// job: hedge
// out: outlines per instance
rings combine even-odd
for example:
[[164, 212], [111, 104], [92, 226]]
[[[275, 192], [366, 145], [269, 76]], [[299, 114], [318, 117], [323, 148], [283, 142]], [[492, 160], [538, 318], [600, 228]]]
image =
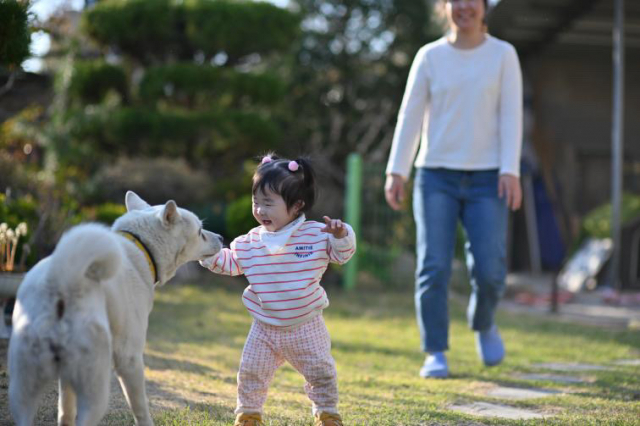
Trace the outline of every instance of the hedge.
[[29, 55], [30, 35], [28, 25], [28, 11], [29, 3], [12, 0], [0, 0], [0, 66], [9, 68], [20, 65]]
[[[607, 238], [611, 236], [611, 224], [612, 208], [611, 203], [606, 203], [596, 208], [586, 215], [583, 224], [582, 235], [597, 238]], [[624, 225], [632, 221], [640, 218], [640, 196], [627, 193], [623, 195], [621, 210], [621, 224]]]
[[99, 103], [110, 90], [116, 91], [125, 99], [128, 95], [127, 78], [124, 69], [121, 67], [113, 65], [100, 61], [75, 61], [74, 66], [73, 73], [69, 90], [71, 98], [85, 104], [92, 104]]
[[265, 2], [192, 0], [183, 2], [173, 2], [169, 0], [132, 0], [128, 1], [102, 1], [83, 14], [82, 29], [100, 45], [112, 47], [131, 57], [137, 58], [146, 63], [157, 63], [169, 60], [192, 60], [197, 54], [202, 54], [209, 60], [219, 52], [224, 52], [231, 58], [239, 58], [252, 53], [265, 54], [288, 49], [297, 38], [300, 20], [298, 16], [286, 10]]
[[151, 67], [147, 69], [138, 89], [139, 96], [145, 103], [153, 103], [159, 100], [163, 100], [188, 107], [205, 107], [210, 109], [213, 103], [218, 103], [220, 107], [227, 106], [238, 100], [244, 100], [252, 105], [260, 104], [272, 105], [280, 101], [285, 92], [285, 85], [277, 76], [268, 73], [260, 74], [250, 74], [208, 65], [200, 65], [189, 63], [180, 63], [169, 65]]
[[232, 149], [256, 152], [275, 146], [280, 138], [280, 132], [277, 125], [268, 118], [256, 113], [231, 110], [196, 112], [175, 110], [164, 111], [142, 108], [125, 107], [110, 111], [87, 112], [79, 109], [70, 111], [68, 124], [70, 135], [76, 144], [91, 144], [84, 151], [90, 152], [95, 151], [105, 154], [116, 153], [143, 156], [181, 156], [191, 160], [204, 157], [213, 157]]

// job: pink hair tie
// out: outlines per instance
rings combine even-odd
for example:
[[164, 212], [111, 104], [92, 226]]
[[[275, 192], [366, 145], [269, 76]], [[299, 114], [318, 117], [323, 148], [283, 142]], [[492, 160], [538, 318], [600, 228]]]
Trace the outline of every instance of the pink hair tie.
[[271, 156], [267, 156], [263, 157], [261, 161], [261, 165], [263, 165], [272, 161], [272, 160]]
[[288, 169], [293, 172], [297, 171], [299, 168], [299, 164], [295, 161], [290, 161], [288, 164]]

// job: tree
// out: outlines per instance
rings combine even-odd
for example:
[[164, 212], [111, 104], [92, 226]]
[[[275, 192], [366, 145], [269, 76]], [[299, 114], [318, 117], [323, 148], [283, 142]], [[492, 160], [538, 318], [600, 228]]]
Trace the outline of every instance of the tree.
[[28, 24], [28, 1], [6, 0], [0, 0], [0, 71], [4, 74], [5, 68], [8, 75], [6, 83], [0, 87], [0, 97], [13, 88], [16, 74], [20, 67], [20, 65], [29, 55], [29, 50], [30, 36]]
[[[288, 51], [299, 30], [299, 17], [268, 3], [200, 0], [177, 2], [166, 0], [100, 1], [82, 14], [80, 41], [72, 51], [73, 60], [67, 73], [60, 78], [59, 89], [67, 94], [58, 111], [60, 125], [53, 145], [62, 165], [75, 168], [83, 180], [97, 172], [104, 164], [116, 161], [120, 157], [162, 157], [185, 158], [191, 166], [206, 169], [222, 188], [224, 179], [230, 187], [238, 184], [238, 174], [248, 153], [256, 154], [278, 146], [281, 140], [279, 108], [285, 93], [285, 85], [275, 66]], [[94, 44], [92, 49], [87, 47], [87, 40]]]
[[440, 28], [432, 23], [430, 2], [425, 0], [296, 0], [304, 17], [302, 38], [297, 51], [293, 79], [295, 83], [292, 102], [298, 119], [291, 139], [305, 139], [312, 152], [320, 153], [328, 160], [323, 165], [338, 184], [342, 183], [345, 156], [351, 152], [360, 152], [369, 161], [383, 161], [391, 142], [396, 117], [411, 62], [419, 47], [440, 35]]

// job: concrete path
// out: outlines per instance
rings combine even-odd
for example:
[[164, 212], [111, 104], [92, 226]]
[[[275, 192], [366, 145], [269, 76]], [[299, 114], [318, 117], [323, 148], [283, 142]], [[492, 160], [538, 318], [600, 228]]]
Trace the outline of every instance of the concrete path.
[[544, 414], [529, 410], [511, 407], [509, 406], [484, 402], [473, 402], [475, 403], [460, 405], [452, 405], [448, 407], [451, 410], [467, 414], [483, 417], [491, 417], [518, 420], [544, 418]]
[[[455, 404], [447, 407], [451, 410], [475, 416], [483, 417], [522, 420], [531, 419], [547, 418], [552, 416], [539, 411], [510, 406], [505, 404], [481, 401]], [[479, 392], [479, 396], [503, 400], [521, 401], [532, 400], [553, 396], [560, 396], [567, 393], [567, 390], [549, 389], [534, 387], [518, 387], [502, 386], [491, 383], [483, 383]], [[531, 365], [534, 367], [555, 372], [595, 372], [612, 370], [614, 367], [600, 365], [573, 363], [540, 363]], [[576, 384], [593, 382], [593, 379], [576, 376], [570, 376], [552, 373], [533, 373], [531, 374], [520, 374], [513, 376], [514, 378], [535, 381], [550, 381], [562, 384]], [[640, 359], [613, 360], [613, 364], [623, 366], [635, 366], [640, 365]]]
[[556, 374], [542, 373], [533, 373], [529, 374], [519, 374], [512, 377], [518, 379], [536, 381], [548, 381], [557, 383], [562, 384], [570, 384], [591, 383], [595, 381], [593, 378], [587, 378], [575, 376], [569, 376]]
[[495, 398], [511, 400], [527, 400], [540, 398], [562, 394], [564, 392], [557, 390], [535, 388], [519, 388], [498, 386], [488, 391], [485, 395]]
[[[626, 293], [620, 293], [618, 298], [612, 298], [611, 293], [604, 290], [585, 291], [571, 294], [563, 291], [566, 300], [560, 304], [556, 313], [550, 312], [550, 301], [551, 285], [554, 274], [543, 274], [539, 275], [523, 273], [510, 273], [507, 278], [507, 285], [505, 297], [500, 304], [500, 308], [510, 312], [525, 313], [543, 316], [565, 322], [577, 323], [615, 329], [629, 329], [640, 330], [640, 303], [624, 303]], [[521, 303], [527, 298], [531, 303]], [[524, 295], [532, 296], [526, 298], [518, 297]], [[637, 291], [629, 294], [637, 296]]]

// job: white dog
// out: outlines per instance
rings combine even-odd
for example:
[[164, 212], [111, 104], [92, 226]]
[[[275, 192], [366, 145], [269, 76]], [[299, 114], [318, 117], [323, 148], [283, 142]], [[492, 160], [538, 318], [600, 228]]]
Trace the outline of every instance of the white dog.
[[11, 413], [18, 426], [32, 426], [45, 382], [59, 378], [58, 425], [96, 425], [104, 415], [108, 405], [111, 368], [113, 363], [124, 393], [138, 425], [152, 425], [145, 388], [143, 356], [149, 316], [152, 309], [155, 285], [167, 282], [182, 264], [216, 254], [221, 248], [221, 237], [202, 229], [201, 221], [191, 212], [177, 207], [173, 200], [162, 206], [151, 206], [130, 190], [126, 195], [127, 213], [115, 221], [111, 230], [98, 224], [79, 225], [64, 234], [52, 255], [38, 263], [26, 276], [18, 292], [13, 318], [14, 327], [9, 347], [9, 398]]

